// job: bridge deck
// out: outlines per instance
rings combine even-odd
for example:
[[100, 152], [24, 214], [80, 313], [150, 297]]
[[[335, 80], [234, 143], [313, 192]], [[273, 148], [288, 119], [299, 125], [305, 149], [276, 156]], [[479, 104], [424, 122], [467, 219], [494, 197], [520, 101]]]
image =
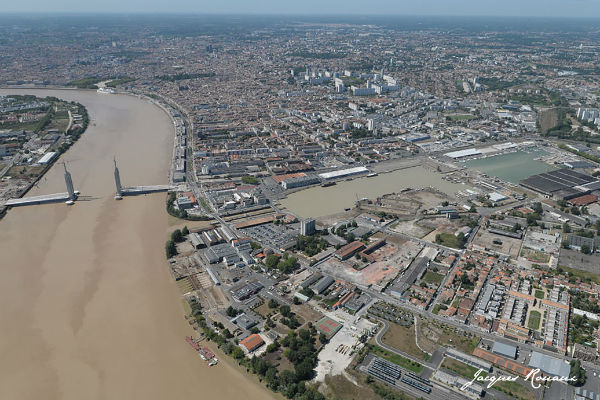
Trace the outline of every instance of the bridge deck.
[[14, 207], [19, 206], [23, 206], [39, 204], [65, 201], [69, 200], [69, 194], [66, 192], [62, 193], [59, 193], [29, 197], [10, 199], [5, 203], [5, 206], [10, 206]]

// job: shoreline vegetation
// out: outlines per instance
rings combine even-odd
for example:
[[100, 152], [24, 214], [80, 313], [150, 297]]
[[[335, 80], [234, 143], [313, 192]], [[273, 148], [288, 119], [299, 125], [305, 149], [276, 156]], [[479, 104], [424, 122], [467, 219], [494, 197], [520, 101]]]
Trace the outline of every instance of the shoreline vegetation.
[[[197, 324], [197, 328], [207, 342], [213, 342], [219, 350], [229, 357], [241, 367], [246, 369], [246, 373], [258, 377], [259, 382], [275, 393], [279, 393], [289, 399], [302, 400], [325, 400], [325, 398], [310, 381], [315, 373], [314, 369], [317, 364], [317, 354], [325, 339], [321, 337], [313, 324], [309, 323], [306, 328], [296, 330], [290, 329], [287, 335], [281, 341], [277, 340], [267, 347], [266, 354], [280, 352], [293, 366], [293, 370], [287, 369], [280, 371], [277, 366], [261, 357], [248, 358], [237, 344], [237, 340], [224, 328], [219, 334], [209, 326], [202, 312], [202, 306], [197, 300], [192, 298], [188, 303], [191, 309], [190, 318]], [[285, 308], [285, 304], [279, 308]]]

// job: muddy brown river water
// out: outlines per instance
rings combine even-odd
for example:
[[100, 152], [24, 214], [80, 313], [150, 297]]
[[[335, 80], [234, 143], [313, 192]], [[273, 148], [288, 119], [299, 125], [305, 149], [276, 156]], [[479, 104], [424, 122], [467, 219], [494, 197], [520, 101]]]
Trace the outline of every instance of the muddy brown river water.
[[[72, 175], [75, 188], [81, 192], [80, 201], [70, 207], [61, 203], [11, 209], [0, 222], [0, 399], [158, 399], [263, 399], [272, 397], [270, 393], [228, 363], [209, 368], [183, 339], [192, 332], [184, 318], [180, 294], [168, 271], [164, 255], [164, 245], [168, 231], [164, 193], [114, 200], [113, 157], [118, 159], [123, 185], [166, 184], [174, 132], [170, 118], [157, 106], [132, 96], [99, 94], [94, 91], [55, 90], [0, 90], [0, 94], [33, 94], [43, 97], [48, 95], [79, 102], [87, 107], [91, 120], [89, 129], [63, 157]], [[61, 164], [57, 163], [28, 195], [46, 194], [65, 191]]]

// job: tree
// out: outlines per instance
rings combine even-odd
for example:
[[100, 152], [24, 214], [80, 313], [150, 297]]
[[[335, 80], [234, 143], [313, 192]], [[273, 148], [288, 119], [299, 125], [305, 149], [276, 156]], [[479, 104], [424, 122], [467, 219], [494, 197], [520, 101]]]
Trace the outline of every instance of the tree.
[[275, 351], [279, 349], [279, 343], [276, 341], [274, 341], [274, 342], [268, 345], [266, 349], [267, 352], [270, 353]]
[[566, 233], [570, 233], [571, 231], [570, 227], [566, 221], [563, 225], [563, 232]]
[[581, 386], [586, 382], [586, 378], [585, 369], [581, 368], [581, 364], [580, 360], [576, 359], [570, 362], [571, 369], [569, 378], [576, 378], [576, 381], [570, 381], [569, 383], [574, 386]]
[[278, 307], [279, 306], [278, 302], [274, 299], [270, 299], [268, 302], [268, 307], [273, 309]]
[[290, 306], [286, 305], [282, 305], [280, 308], [280, 313], [285, 317], [290, 317], [291, 315], [291, 310]]
[[276, 255], [270, 254], [272, 255], [268, 255], [265, 260], [265, 264], [268, 269], [272, 269], [276, 267], [278, 265], [279, 261], [279, 257], [276, 256]]
[[183, 237], [182, 233], [180, 229], [176, 229], [176, 230], [172, 232], [171, 236], [171, 240], [174, 242], [181, 242], [183, 239]]
[[242, 349], [239, 347], [235, 347], [232, 352], [232, 356], [236, 359], [240, 359], [244, 357], [244, 353]]
[[581, 246], [581, 252], [585, 254], [590, 254], [591, 252], [590, 246], [585, 244]]
[[175, 244], [173, 240], [170, 240], [166, 242], [166, 257], [169, 258], [170, 258], [176, 255], [177, 254], [177, 250]]
[[186, 236], [190, 233], [188, 228], [186, 227], [188, 226], [184, 226], [182, 230], [182, 234], [185, 236]]
[[267, 383], [267, 384], [272, 390], [276, 390], [278, 385], [277, 378], [277, 372], [276, 368], [272, 367], [269, 367], [266, 372], [265, 375], [265, 379]]
[[308, 359], [303, 361], [295, 366], [296, 376], [297, 380], [308, 380], [312, 378], [314, 372], [312, 363]]
[[327, 336], [323, 333], [322, 332], [319, 336], [319, 342], [323, 344], [327, 343], [328, 339], [327, 341]]
[[237, 310], [231, 306], [229, 306], [226, 310], [226, 314], [230, 317], [234, 317], [238, 314], [238, 310]]

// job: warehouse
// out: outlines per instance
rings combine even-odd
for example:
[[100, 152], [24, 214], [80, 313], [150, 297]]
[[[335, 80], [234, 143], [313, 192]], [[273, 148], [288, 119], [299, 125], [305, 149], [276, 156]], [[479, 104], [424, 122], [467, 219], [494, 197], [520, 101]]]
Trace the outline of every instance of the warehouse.
[[462, 150], [446, 153], [444, 155], [451, 158], [455, 159], [462, 158], [470, 156], [478, 155], [482, 154], [480, 153], [482, 152], [476, 149], [472, 148], [470, 149]]
[[330, 277], [326, 276], [325, 276], [319, 280], [313, 287], [312, 289], [314, 293], [318, 295], [322, 293], [334, 283], [334, 279]]
[[50, 163], [57, 155], [57, 153], [55, 152], [50, 152], [46, 153], [39, 159], [37, 163], [41, 165], [44, 165]]
[[586, 194], [593, 190], [597, 181], [596, 179], [588, 175], [580, 173], [570, 169], [561, 169], [531, 176], [521, 181], [520, 184], [527, 188], [553, 198], [566, 200]]
[[492, 349], [492, 352], [499, 355], [507, 357], [510, 359], [516, 359], [517, 347], [513, 346], [499, 342], [494, 342]]
[[199, 249], [205, 247], [206, 247], [206, 245], [202, 237], [197, 233], [190, 233], [189, 238], [192, 245], [195, 249]]
[[259, 292], [264, 286], [259, 282], [251, 282], [237, 289], [231, 290], [232, 296], [236, 301], [240, 302], [247, 299], [253, 295]]
[[362, 167], [357, 167], [341, 170], [324, 173], [319, 174], [319, 177], [325, 180], [329, 180], [334, 179], [351, 176], [355, 175], [369, 172], [368, 168]]
[[545, 373], [552, 376], [563, 377], [568, 377], [570, 373], [570, 365], [562, 360], [557, 358], [551, 357], [541, 353], [534, 351], [531, 356], [529, 366], [535, 368], [539, 369]]
[[362, 242], [358, 241], [354, 241], [346, 245], [339, 249], [335, 253], [335, 257], [341, 260], [345, 260], [351, 257], [356, 253], [361, 250], [365, 248], [365, 246]]

